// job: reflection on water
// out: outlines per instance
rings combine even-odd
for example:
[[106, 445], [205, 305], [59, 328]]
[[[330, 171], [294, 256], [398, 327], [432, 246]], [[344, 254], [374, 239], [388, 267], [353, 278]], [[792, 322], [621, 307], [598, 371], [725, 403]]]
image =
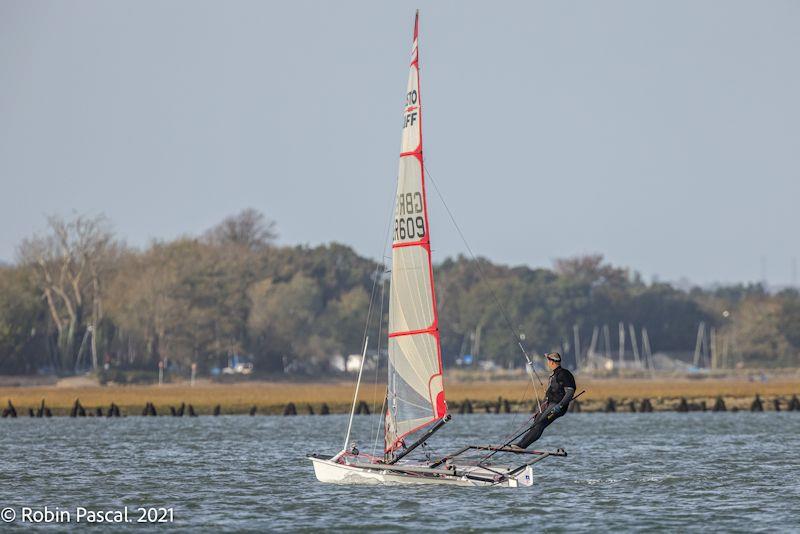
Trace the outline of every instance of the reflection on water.
[[[565, 447], [570, 457], [549, 459], [536, 466], [534, 487], [521, 489], [424, 486], [371, 487], [319, 485], [304, 454], [312, 452], [335, 452], [343, 438], [346, 416], [153, 418], [133, 417], [118, 419], [20, 419], [0, 421], [0, 507], [112, 508], [147, 506], [173, 507], [176, 526], [286, 530], [328, 528], [351, 529], [495, 529], [500, 531], [542, 529], [612, 530], [633, 528], [782, 530], [800, 530], [800, 457], [797, 452], [800, 413], [738, 413], [569, 414], [547, 430], [537, 448]], [[525, 416], [483, 415], [457, 416], [430, 443], [439, 453], [464, 444], [498, 442]], [[376, 429], [371, 417], [356, 417], [355, 432], [361, 449], [371, 453]]]

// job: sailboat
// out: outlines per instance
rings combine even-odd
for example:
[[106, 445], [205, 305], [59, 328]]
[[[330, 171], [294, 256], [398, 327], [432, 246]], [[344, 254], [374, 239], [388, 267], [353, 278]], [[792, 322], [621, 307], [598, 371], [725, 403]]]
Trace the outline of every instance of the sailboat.
[[[353, 417], [352, 410], [343, 449], [333, 456], [309, 454], [318, 481], [332, 483], [361, 483], [442, 484], [470, 486], [496, 485], [509, 487], [530, 486], [533, 480], [532, 465], [551, 456], [567, 456], [562, 449], [550, 452], [512, 449], [508, 442], [502, 445], [468, 445], [443, 457], [422, 462], [407, 460], [407, 456], [450, 421], [445, 395], [438, 317], [431, 256], [430, 234], [422, 144], [422, 122], [418, 47], [419, 15], [415, 16], [410, 68], [403, 117], [403, 128], [393, 228], [388, 343], [388, 379], [384, 425], [384, 456], [378, 457], [361, 452], [348, 445]], [[495, 465], [493, 458], [500, 453], [510, 453], [524, 457], [523, 462], [511, 466]], [[368, 342], [367, 337], [362, 355], [362, 370]], [[471, 454], [481, 455], [477, 461], [468, 459]], [[360, 371], [353, 405], [361, 379]]]

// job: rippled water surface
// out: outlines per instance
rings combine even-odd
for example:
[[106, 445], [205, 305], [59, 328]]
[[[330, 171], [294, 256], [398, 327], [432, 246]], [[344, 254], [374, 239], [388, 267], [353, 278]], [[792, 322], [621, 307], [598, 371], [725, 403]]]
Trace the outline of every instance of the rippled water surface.
[[[137, 506], [174, 507], [174, 526], [193, 530], [408, 530], [597, 531], [644, 529], [682, 530], [693, 529], [800, 531], [800, 413], [569, 414], [548, 429], [537, 448], [565, 447], [570, 457], [549, 459], [537, 465], [534, 487], [521, 489], [426, 486], [339, 486], [318, 484], [305, 452], [335, 452], [341, 444], [346, 423], [345, 416], [152, 418], [132, 417], [117, 419], [20, 419], [0, 421], [0, 507], [117, 509]], [[523, 415], [459, 415], [431, 441], [441, 453], [467, 443], [499, 441]], [[372, 417], [356, 417], [356, 430], [362, 450], [371, 450]]]

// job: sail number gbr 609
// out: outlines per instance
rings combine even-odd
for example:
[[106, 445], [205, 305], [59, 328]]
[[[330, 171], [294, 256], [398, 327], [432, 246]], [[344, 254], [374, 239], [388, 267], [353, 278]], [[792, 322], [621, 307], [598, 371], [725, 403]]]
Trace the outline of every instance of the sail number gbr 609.
[[412, 193], [401, 193], [397, 195], [397, 200], [396, 213], [394, 225], [394, 241], [409, 239], [419, 239], [424, 238], [426, 234], [424, 217], [422, 196], [420, 192]]

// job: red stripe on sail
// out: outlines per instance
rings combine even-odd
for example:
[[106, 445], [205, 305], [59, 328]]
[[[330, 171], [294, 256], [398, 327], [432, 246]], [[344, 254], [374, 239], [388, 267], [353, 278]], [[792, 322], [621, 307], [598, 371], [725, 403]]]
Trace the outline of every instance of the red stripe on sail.
[[389, 333], [388, 336], [390, 338], [402, 336], [421, 334], [431, 334], [437, 331], [436, 325], [431, 327], [423, 329], [412, 330], [406, 331], [401, 331]]
[[426, 240], [422, 240], [418, 241], [409, 242], [401, 243], [396, 243], [392, 245], [392, 248], [400, 248], [412, 246], [423, 246], [427, 244], [429, 242]]

